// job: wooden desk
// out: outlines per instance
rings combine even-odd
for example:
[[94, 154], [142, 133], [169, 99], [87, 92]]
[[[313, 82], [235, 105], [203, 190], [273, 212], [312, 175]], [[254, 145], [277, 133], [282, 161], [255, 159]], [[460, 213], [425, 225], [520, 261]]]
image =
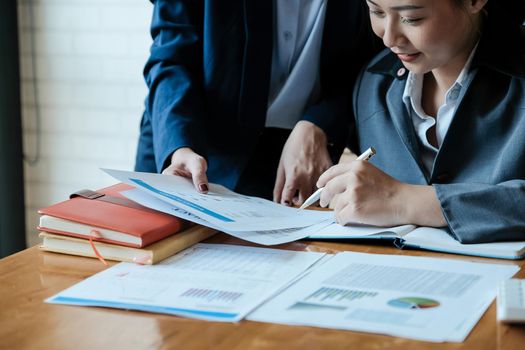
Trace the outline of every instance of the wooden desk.
[[[43, 252], [34, 247], [0, 260], [0, 349], [167, 349], [180, 347], [187, 349], [272, 349], [280, 348], [293, 349], [422, 349], [523, 349], [525, 345], [525, 326], [509, 326], [496, 322], [496, 304], [491, 305], [464, 343], [436, 344], [380, 335], [309, 327], [290, 326], [244, 321], [237, 324], [207, 322], [181, 318], [173, 316], [112, 309], [44, 304], [43, 300], [105, 268], [98, 260]], [[467, 257], [410, 250], [404, 250], [378, 245], [347, 244], [323, 242], [296, 242], [279, 247], [293, 250], [332, 251], [347, 250], [371, 253], [383, 253], [422, 256], [444, 256], [455, 259], [465, 259], [516, 264], [524, 267], [525, 261], [514, 262]], [[207, 240], [214, 243], [243, 244], [240, 240], [221, 234]], [[525, 273], [522, 269], [518, 276], [524, 279]]]

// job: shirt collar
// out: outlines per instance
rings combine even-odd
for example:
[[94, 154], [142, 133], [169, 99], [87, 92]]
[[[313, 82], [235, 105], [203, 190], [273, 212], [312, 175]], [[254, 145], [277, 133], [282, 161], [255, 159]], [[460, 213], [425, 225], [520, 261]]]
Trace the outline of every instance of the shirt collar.
[[[416, 74], [409, 71], [403, 95], [403, 101], [409, 111], [413, 105], [420, 106], [421, 102], [423, 83], [423, 74]], [[456, 80], [448, 90], [446, 96], [448, 97], [451, 91], [455, 89], [459, 91], [467, 85], [473, 73], [470, 69], [474, 55], [478, 46], [478, 42], [471, 52], [464, 66]]]

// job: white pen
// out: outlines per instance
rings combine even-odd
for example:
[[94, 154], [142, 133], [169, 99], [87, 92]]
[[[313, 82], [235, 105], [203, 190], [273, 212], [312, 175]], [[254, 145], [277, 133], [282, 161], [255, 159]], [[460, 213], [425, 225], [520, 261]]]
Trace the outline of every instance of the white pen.
[[[300, 206], [299, 210], [301, 210], [313, 204], [319, 200], [324, 187], [321, 187], [316, 190], [310, 197], [306, 199], [304, 203]], [[356, 160], [367, 161], [374, 155], [376, 154], [375, 148], [371, 147], [370, 147], [358, 157], [357, 156]]]

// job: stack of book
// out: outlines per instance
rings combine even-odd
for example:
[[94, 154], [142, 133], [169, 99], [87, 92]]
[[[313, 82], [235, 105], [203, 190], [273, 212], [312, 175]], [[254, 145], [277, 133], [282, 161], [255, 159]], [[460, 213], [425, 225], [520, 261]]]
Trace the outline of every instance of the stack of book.
[[40, 237], [44, 240], [40, 249], [47, 251], [98, 258], [102, 261], [111, 260], [133, 262], [144, 264], [154, 264], [186, 248], [215, 234], [216, 230], [206, 227], [192, 224], [179, 218], [144, 207], [124, 197], [120, 192], [131, 189], [128, 185], [121, 183], [95, 191], [83, 190], [72, 195], [68, 200], [43, 208], [38, 211], [40, 215], [39, 223]]

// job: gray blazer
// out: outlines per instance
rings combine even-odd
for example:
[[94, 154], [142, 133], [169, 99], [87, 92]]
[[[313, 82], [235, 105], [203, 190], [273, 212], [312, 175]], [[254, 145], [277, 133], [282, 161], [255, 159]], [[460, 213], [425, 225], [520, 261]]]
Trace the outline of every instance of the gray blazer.
[[525, 37], [523, 27], [508, 28], [507, 39], [501, 41], [501, 24], [491, 23], [484, 31], [472, 63], [472, 69], [478, 69], [474, 79], [462, 98], [430, 173], [425, 170], [419, 152], [419, 145], [411, 119], [402, 100], [407, 74], [399, 70], [403, 65], [388, 49], [377, 55], [362, 73], [356, 84], [353, 99], [358, 152], [374, 145], [378, 154], [370, 161], [376, 166], [402, 182], [434, 186], [451, 234], [462, 243], [475, 243], [508, 240], [525, 240]]

